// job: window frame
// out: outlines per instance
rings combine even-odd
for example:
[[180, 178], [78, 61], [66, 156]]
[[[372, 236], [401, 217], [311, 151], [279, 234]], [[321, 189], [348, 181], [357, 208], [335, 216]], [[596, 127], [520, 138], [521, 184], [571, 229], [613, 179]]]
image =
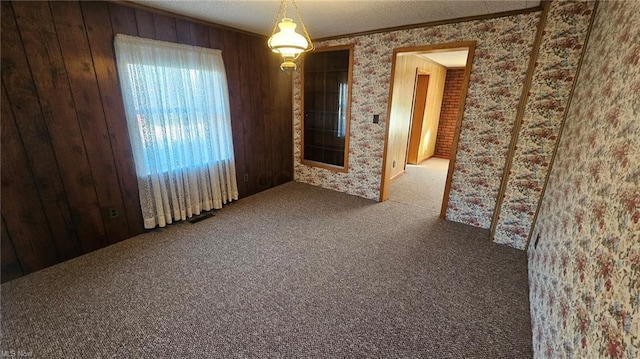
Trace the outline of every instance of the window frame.
[[[353, 66], [354, 48], [353, 44], [324, 47], [318, 48], [304, 57], [302, 65], [301, 78], [301, 102], [300, 106], [301, 110], [301, 136], [300, 159], [302, 164], [312, 167], [322, 168], [336, 172], [348, 173], [349, 164], [348, 162], [349, 152], [349, 147], [351, 115], [351, 111], [353, 79]], [[335, 51], [342, 51], [347, 49], [349, 53], [347, 83], [348, 87], [346, 113], [346, 127], [344, 133], [344, 153], [343, 166], [322, 162], [305, 158], [305, 81], [305, 63], [308, 56], [315, 53]]]

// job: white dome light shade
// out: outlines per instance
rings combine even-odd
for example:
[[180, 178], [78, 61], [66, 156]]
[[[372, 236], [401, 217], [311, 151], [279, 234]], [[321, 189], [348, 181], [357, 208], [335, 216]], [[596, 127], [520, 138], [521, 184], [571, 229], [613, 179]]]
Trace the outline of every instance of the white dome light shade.
[[[267, 42], [268, 46], [273, 52], [281, 55], [283, 60], [280, 68], [289, 73], [297, 68], [296, 61], [300, 54], [314, 49], [313, 45], [301, 16], [295, 0], [291, 0], [304, 35], [302, 35], [296, 31], [297, 24], [291, 18], [287, 17], [287, 4], [289, 0], [281, 0], [281, 2], [272, 33]], [[277, 19], [281, 19], [279, 23]]]
[[280, 31], [271, 36], [268, 41], [268, 44], [272, 51], [280, 54], [285, 58], [296, 58], [304, 51], [308, 50], [309, 44], [306, 38], [295, 31], [297, 26], [293, 20], [289, 18], [283, 18], [281, 22], [278, 25]]

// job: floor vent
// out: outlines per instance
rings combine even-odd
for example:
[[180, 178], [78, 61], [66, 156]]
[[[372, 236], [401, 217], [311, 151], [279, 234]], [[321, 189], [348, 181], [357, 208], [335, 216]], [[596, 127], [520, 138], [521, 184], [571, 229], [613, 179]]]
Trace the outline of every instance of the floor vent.
[[203, 220], [214, 216], [214, 214], [210, 212], [205, 212], [193, 217], [187, 220], [192, 224], [199, 222]]

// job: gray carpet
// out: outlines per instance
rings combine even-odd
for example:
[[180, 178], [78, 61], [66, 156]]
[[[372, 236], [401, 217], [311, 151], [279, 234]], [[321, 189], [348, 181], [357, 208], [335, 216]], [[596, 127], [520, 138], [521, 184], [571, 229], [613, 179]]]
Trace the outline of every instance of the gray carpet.
[[402, 182], [409, 183], [425, 172], [412, 166], [407, 174], [391, 185], [391, 200], [381, 203], [292, 182], [228, 205], [215, 216], [195, 224], [183, 223], [145, 234], [2, 285], [2, 350], [29, 353], [35, 358], [406, 358], [531, 358], [531, 337], [525, 253], [488, 242], [486, 231], [437, 219], [439, 205], [425, 203], [421, 189], [408, 196]]
[[440, 212], [445, 186], [449, 160], [433, 157], [417, 165], [407, 165], [405, 173], [397, 180], [391, 183], [389, 200], [420, 207], [422, 212], [429, 216], [438, 216]]

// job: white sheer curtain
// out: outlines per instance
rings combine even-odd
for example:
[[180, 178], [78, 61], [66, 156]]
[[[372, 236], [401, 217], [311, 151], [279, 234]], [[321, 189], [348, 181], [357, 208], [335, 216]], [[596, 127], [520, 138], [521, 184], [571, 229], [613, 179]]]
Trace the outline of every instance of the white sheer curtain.
[[183, 220], [206, 210], [221, 208], [224, 203], [238, 199], [229, 107], [227, 80], [221, 53], [217, 50], [152, 40], [118, 34], [115, 38], [116, 59], [123, 96], [129, 132], [136, 166], [141, 205], [145, 228], [162, 227], [174, 220]]

